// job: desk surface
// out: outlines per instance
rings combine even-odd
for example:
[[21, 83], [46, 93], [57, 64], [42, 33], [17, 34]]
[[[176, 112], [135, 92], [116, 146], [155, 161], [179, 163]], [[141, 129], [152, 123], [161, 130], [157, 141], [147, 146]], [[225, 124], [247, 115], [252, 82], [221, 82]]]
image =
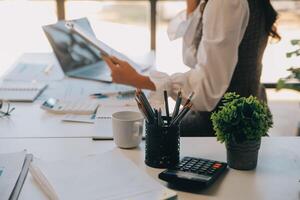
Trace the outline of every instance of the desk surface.
[[[124, 86], [113, 84], [109, 84], [93, 81], [79, 79], [57, 77], [63, 78], [56, 80], [55, 78], [51, 80], [52, 75], [56, 77], [56, 74], [62, 73], [60, 69], [54, 60], [53, 55], [49, 54], [38, 54], [25, 54], [11, 67], [14, 68], [18, 62], [31, 63], [54, 63], [48, 79], [43, 82], [48, 83], [48, 87], [34, 103], [11, 103], [16, 109], [9, 118], [4, 118], [0, 120], [0, 138], [40, 138], [63, 137], [91, 137], [95, 136], [102, 137], [112, 137], [111, 120], [96, 120], [95, 124], [71, 123], [62, 122], [63, 115], [51, 114], [39, 108], [44, 100], [50, 97], [61, 99], [72, 99], [89, 98], [89, 94], [110, 91], [116, 92], [125, 88]], [[127, 100], [100, 99], [99, 103], [104, 106], [118, 106], [118, 108], [113, 111], [128, 110], [137, 110], [136, 105], [133, 99]], [[141, 56], [140, 61], [144, 59], [146, 63], [150, 64], [153, 59], [153, 53], [149, 52], [148, 54]], [[123, 106], [126, 104], [130, 104], [132, 106]]]
[[90, 137], [95, 136], [112, 137], [112, 130], [111, 119], [106, 119], [96, 120], [94, 124], [83, 123], [69, 122], [62, 122], [63, 115], [56, 114], [52, 114], [40, 109], [41, 102], [37, 102], [33, 103], [11, 103], [16, 109], [9, 118], [4, 118], [0, 120], [0, 138], [38, 138], [69, 137]]
[[[300, 154], [300, 138], [292, 137], [271, 137], [263, 139], [259, 155], [259, 160], [257, 169], [253, 171], [240, 171], [231, 169], [224, 175], [210, 188], [194, 194], [183, 192], [178, 192], [178, 199], [198, 200], [205, 199], [217, 199], [230, 200], [251, 199], [261, 200], [276, 199], [280, 200], [284, 199], [295, 200], [300, 200]], [[129, 150], [121, 150], [116, 147], [112, 141], [93, 141], [87, 138], [64, 138], [57, 139], [54, 138], [50, 139], [0, 139], [0, 153], [13, 152], [26, 149], [37, 157], [47, 161], [65, 159], [92, 154], [98, 154], [109, 150], [120, 151], [137, 165], [141, 169], [157, 180], [157, 175], [161, 170], [147, 167], [144, 163], [144, 144], [141, 144], [140, 148]], [[194, 156], [219, 160], [226, 161], [226, 153], [224, 145], [219, 143], [213, 138], [181, 138], [181, 156]], [[20, 197], [21, 200], [42, 199], [46, 198], [38, 188], [29, 174]], [[166, 183], [159, 181], [163, 184]]]

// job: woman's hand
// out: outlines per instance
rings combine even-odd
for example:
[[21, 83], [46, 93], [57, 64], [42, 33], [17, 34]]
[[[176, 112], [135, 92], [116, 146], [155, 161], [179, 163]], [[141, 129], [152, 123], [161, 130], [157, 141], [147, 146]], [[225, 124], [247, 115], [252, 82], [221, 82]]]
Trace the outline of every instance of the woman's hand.
[[130, 64], [115, 57], [110, 57], [107, 56], [103, 57], [105, 61], [109, 67], [111, 71], [111, 73], [112, 81], [116, 83], [129, 85], [133, 85], [134, 81], [135, 80], [136, 80], [139, 75], [138, 73]]
[[112, 82], [122, 84], [133, 86], [138, 88], [145, 89], [155, 90], [155, 86], [149, 77], [141, 75], [127, 62], [119, 59], [113, 56], [112, 57], [108, 56], [103, 57], [104, 60], [111, 70], [111, 72]]
[[187, 4], [187, 14], [189, 14], [193, 12], [197, 7], [200, 1], [201, 0], [186, 0]]

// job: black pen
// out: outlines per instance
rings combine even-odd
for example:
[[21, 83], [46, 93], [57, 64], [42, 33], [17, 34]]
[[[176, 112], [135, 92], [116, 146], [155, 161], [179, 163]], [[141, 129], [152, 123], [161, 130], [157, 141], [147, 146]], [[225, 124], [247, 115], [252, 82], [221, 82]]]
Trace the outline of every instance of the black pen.
[[[111, 137], [104, 137], [98, 136], [100, 137], [95, 136], [91, 138], [93, 139], [91, 140], [96, 141], [104, 141], [113, 140], [113, 138]], [[146, 138], [143, 136], [142, 139], [143, 140]]]
[[137, 97], [140, 97], [141, 103], [143, 103], [145, 108], [149, 113], [152, 119], [154, 119], [154, 113], [152, 108], [150, 104], [142, 90], [138, 89], [138, 91], [140, 95]]
[[141, 107], [144, 111], [144, 114], [145, 112], [148, 118], [148, 122], [153, 122], [155, 115], [154, 117], [154, 113], [149, 103], [148, 102], [148, 107], [146, 102], [145, 104], [145, 100], [146, 99], [142, 98], [141, 91], [139, 90], [137, 90], [136, 97], [139, 100]]
[[157, 109], [154, 108], [155, 118], [154, 120], [155, 126], [158, 126], [158, 113]]
[[147, 112], [143, 107], [143, 106], [140, 102], [138, 98], [136, 97], [135, 99], [137, 103], [138, 107], [140, 111], [143, 115], [146, 121], [149, 122], [150, 118], [149, 120], [149, 114]]
[[135, 94], [135, 90], [130, 90], [126, 91], [122, 91], [118, 92], [118, 96], [122, 96], [122, 97], [126, 96], [130, 96]]
[[102, 98], [111, 96], [115, 95], [123, 97], [124, 96], [128, 96], [133, 95], [135, 94], [135, 90], [130, 90], [126, 91], [113, 92], [105, 93], [94, 93], [90, 95], [90, 96], [99, 98], [104, 97]]
[[108, 96], [104, 94], [100, 93], [93, 93], [95, 94], [91, 94], [90, 97], [99, 98], [108, 98]]
[[172, 116], [172, 120], [177, 116], [179, 111], [182, 99], [182, 96], [181, 89], [178, 93], [177, 97], [176, 102]]
[[113, 138], [111, 137], [100, 137], [102, 136], [98, 137], [94, 136], [96, 137], [92, 137], [92, 140], [95, 141], [102, 141], [109, 140], [113, 140]]
[[168, 124], [170, 121], [169, 117], [170, 118], [169, 112], [168, 97], [167, 92], [168, 91], [164, 90], [164, 93], [165, 107], [167, 119]]
[[184, 105], [184, 107], [188, 105], [191, 101], [194, 95], [194, 92], [192, 92], [189, 96], [187, 100]]
[[160, 107], [158, 113], [158, 126], [162, 126], [163, 124], [163, 122], [161, 116], [162, 112]]
[[174, 120], [173, 119], [170, 125], [171, 126], [175, 124], [176, 124], [181, 121], [191, 108], [192, 107], [192, 103], [189, 103], [187, 106], [186, 105]]

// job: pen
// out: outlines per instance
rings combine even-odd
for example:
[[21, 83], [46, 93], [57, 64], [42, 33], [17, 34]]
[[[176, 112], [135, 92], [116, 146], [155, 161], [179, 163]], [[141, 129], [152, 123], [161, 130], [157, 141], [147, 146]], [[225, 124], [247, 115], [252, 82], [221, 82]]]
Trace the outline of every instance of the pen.
[[101, 141], [99, 140], [103, 141], [108, 140], [113, 140], [113, 138], [111, 137], [92, 137], [92, 140], [95, 141]]
[[127, 91], [112, 92], [110, 93], [95, 93], [90, 95], [91, 97], [102, 98], [108, 98], [106, 97], [117, 95], [119, 97], [123, 97], [133, 95], [135, 94], [135, 90], [129, 90]]
[[[111, 137], [104, 137], [98, 136], [100, 137], [94, 136], [96, 137], [92, 137], [92, 140], [95, 141], [102, 141], [113, 140], [113, 138]], [[142, 140], [145, 140], [145, 138], [143, 135]]]
[[194, 95], [194, 92], [192, 92], [189, 96], [187, 100], [184, 105], [184, 107], [188, 105], [191, 101]]
[[135, 90], [130, 90], [126, 91], [122, 91], [118, 92], [118, 95], [124, 96], [133, 95], [135, 94]]
[[53, 65], [51, 64], [50, 64], [46, 66], [44, 70], [45, 75], [46, 74], [50, 74], [49, 73], [52, 69]]
[[104, 94], [100, 93], [94, 93], [96, 94], [91, 94], [90, 97], [99, 98], [108, 98], [108, 96]]
[[176, 102], [172, 116], [172, 121], [178, 114], [181, 103], [182, 99], [182, 96], [181, 89], [178, 93], [177, 97]]
[[162, 113], [161, 108], [159, 108], [158, 115], [158, 126], [162, 126], [163, 122], [162, 121], [161, 115]]
[[138, 89], [137, 88], [137, 93], [141, 103], [142, 103], [149, 114], [152, 120], [153, 118], [154, 120], [154, 113], [152, 108], [150, 104], [142, 90]]
[[169, 123], [169, 119], [170, 115], [169, 117], [169, 112], [168, 97], [167, 92], [168, 91], [164, 90], [164, 95], [165, 107], [167, 119], [168, 124]]
[[143, 115], [145, 119], [145, 120], [149, 122], [149, 115], [140, 102], [137, 97], [135, 99], [137, 103], [138, 107], [140, 111]]
[[158, 113], [157, 109], [154, 108], [155, 117], [154, 122], [155, 122], [155, 126], [158, 126]]
[[185, 106], [175, 119], [171, 121], [170, 126], [174, 125], [175, 124], [176, 124], [181, 121], [191, 108], [192, 107], [192, 103], [190, 103], [186, 106]]

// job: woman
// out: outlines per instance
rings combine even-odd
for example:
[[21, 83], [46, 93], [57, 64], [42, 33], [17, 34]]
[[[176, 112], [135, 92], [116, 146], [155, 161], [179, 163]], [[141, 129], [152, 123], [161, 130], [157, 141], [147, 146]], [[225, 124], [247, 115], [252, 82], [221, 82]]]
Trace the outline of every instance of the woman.
[[187, 115], [181, 125], [184, 136], [213, 136], [213, 132], [210, 121], [210, 114], [217, 108], [220, 101], [225, 92], [236, 92], [242, 96], [254, 95], [261, 99], [266, 101], [264, 89], [260, 83], [260, 79], [262, 67], [262, 58], [269, 36], [280, 39], [278, 34], [274, 25], [277, 15], [269, 0], [199, 0], [187, 0], [187, 10], [179, 14], [176, 18], [171, 21], [168, 31], [170, 39], [175, 39], [179, 37], [183, 37], [183, 62], [191, 68], [188, 72], [174, 74], [170, 76], [159, 72], [152, 72], [149, 77], [137, 73], [129, 64], [114, 57], [106, 57], [105, 59], [111, 70], [113, 82], [131, 85], [135, 87], [154, 90], [160, 93], [166, 88], [173, 98], [180, 88], [185, 97], [194, 90], [195, 94], [193, 100], [194, 110]]

